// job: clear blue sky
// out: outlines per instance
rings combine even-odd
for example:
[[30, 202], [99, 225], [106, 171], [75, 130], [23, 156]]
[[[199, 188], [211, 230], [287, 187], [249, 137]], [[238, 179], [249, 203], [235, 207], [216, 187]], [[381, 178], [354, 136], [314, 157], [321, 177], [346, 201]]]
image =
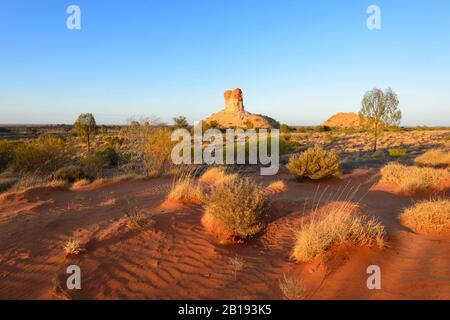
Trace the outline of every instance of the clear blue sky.
[[[266, 114], [291, 125], [318, 124], [338, 111], [358, 111], [363, 94], [372, 87], [391, 88], [398, 94], [403, 115], [402, 125], [450, 125], [450, 0], [393, 0], [389, 1], [335, 0], [269, 0], [108, 0], [0, 0], [0, 123], [72, 123], [80, 112], [92, 112], [100, 123], [123, 123], [128, 116], [154, 115], [169, 123], [173, 116], [186, 115], [190, 121], [201, 119], [223, 108], [223, 90], [239, 87], [244, 91], [244, 104], [248, 111]], [[381, 6], [382, 29], [369, 31], [366, 26], [366, 8], [372, 4]], [[67, 30], [66, 25], [66, 9], [71, 3], [81, 7], [81, 30]]]

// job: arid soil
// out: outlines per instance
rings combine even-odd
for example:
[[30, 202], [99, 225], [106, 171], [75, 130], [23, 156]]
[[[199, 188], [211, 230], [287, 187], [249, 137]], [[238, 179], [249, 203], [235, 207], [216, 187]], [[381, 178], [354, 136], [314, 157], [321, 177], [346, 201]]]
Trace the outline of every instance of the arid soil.
[[[264, 185], [281, 178], [287, 183], [288, 191], [271, 196], [270, 200], [274, 219], [263, 234], [246, 244], [222, 244], [204, 230], [200, 222], [202, 211], [200, 206], [164, 202], [172, 183], [172, 178], [124, 181], [63, 191], [42, 188], [8, 196], [0, 201], [0, 299], [284, 299], [279, 284], [284, 274], [303, 280], [306, 286], [306, 299], [450, 299], [450, 234], [418, 234], [400, 225], [396, 218], [403, 208], [422, 198], [429, 198], [428, 193], [416, 198], [395, 195], [392, 186], [377, 184], [374, 178], [377, 169], [365, 170], [358, 169], [339, 178], [318, 182], [297, 182], [285, 171], [274, 177], [262, 177], [256, 174], [252, 177]], [[312, 209], [334, 200], [349, 199], [362, 205], [366, 214], [378, 216], [388, 229], [389, 247], [385, 249], [341, 247], [335, 248], [308, 264], [294, 263], [290, 258], [296, 228]], [[82, 275], [82, 289], [70, 291], [66, 289], [66, 267], [74, 264], [80, 266]], [[366, 270], [369, 265], [379, 265], [382, 273], [382, 290], [368, 290], [366, 283], [368, 276]], [[144, 211], [146, 219], [143, 228], [132, 225], [125, 213], [131, 203]], [[63, 247], [66, 242], [75, 238], [86, 244], [86, 251], [78, 256], [66, 256]], [[235, 275], [230, 260], [237, 256], [245, 260], [245, 266]], [[442, 191], [441, 196], [448, 197], [448, 189]]]

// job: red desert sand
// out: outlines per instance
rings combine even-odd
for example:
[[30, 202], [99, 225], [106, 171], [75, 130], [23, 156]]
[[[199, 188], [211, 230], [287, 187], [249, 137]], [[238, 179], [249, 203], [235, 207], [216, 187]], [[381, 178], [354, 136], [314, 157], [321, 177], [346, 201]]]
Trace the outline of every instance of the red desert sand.
[[[123, 181], [94, 186], [84, 186], [68, 191], [48, 189], [30, 190], [24, 193], [8, 196], [0, 201], [0, 299], [284, 299], [279, 285], [285, 273], [302, 280], [306, 288], [305, 299], [450, 299], [450, 234], [419, 234], [401, 225], [397, 219], [402, 209], [427, 196], [409, 197], [398, 195], [391, 190], [373, 182], [377, 170], [357, 170], [349, 175], [320, 182], [298, 183], [284, 171], [275, 177], [251, 176], [264, 186], [281, 179], [286, 183], [286, 190], [269, 196], [274, 217], [263, 234], [244, 244], [221, 244], [201, 226], [202, 210], [200, 206], [164, 201], [172, 184], [171, 178]], [[389, 244], [385, 249], [346, 246], [332, 247], [324, 256], [318, 257], [309, 263], [296, 263], [290, 257], [295, 239], [295, 230], [314, 207], [324, 205], [342, 192], [352, 192], [358, 187], [353, 199], [358, 200], [365, 213], [379, 219], [387, 228]], [[76, 264], [81, 268], [82, 290], [64, 290], [68, 266]], [[382, 273], [381, 290], [368, 290], [366, 283], [368, 276], [367, 267], [371, 265], [379, 265]], [[84, 244], [85, 250], [79, 255], [66, 255], [64, 245], [74, 238]], [[130, 205], [131, 198], [142, 214], [139, 225], [130, 224], [130, 219], [125, 213]], [[231, 262], [236, 256], [244, 262], [244, 267], [236, 272]]]

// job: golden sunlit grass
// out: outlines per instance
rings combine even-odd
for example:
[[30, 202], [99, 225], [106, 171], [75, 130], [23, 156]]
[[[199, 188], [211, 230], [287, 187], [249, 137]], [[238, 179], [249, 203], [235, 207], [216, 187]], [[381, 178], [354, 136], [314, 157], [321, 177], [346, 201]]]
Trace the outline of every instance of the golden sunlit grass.
[[230, 174], [226, 172], [225, 168], [221, 167], [214, 167], [205, 171], [199, 179], [199, 182], [208, 185], [213, 185], [224, 182], [228, 180], [237, 178], [239, 176], [236, 174]]
[[65, 251], [67, 255], [78, 255], [85, 251], [86, 250], [84, 246], [82, 245], [80, 241], [76, 240], [70, 240], [72, 241], [68, 241], [64, 246], [64, 251]]
[[450, 165], [450, 152], [444, 152], [443, 150], [437, 149], [433, 149], [426, 152], [414, 160], [416, 164], [420, 166], [437, 167], [445, 167]]
[[287, 191], [287, 187], [283, 180], [280, 180], [273, 182], [265, 188], [265, 192], [268, 194], [274, 194], [281, 193]]
[[422, 191], [436, 187], [442, 181], [450, 178], [450, 172], [444, 169], [424, 168], [412, 166], [406, 166], [396, 163], [389, 163], [381, 169], [380, 173], [381, 175], [381, 182], [394, 183], [398, 185], [400, 193], [409, 193], [418, 191]]
[[284, 274], [283, 279], [279, 281], [279, 286], [285, 298], [289, 300], [297, 300], [305, 298], [306, 294], [306, 288], [303, 282], [295, 277], [291, 275], [288, 275]]
[[405, 209], [401, 214], [399, 218], [400, 222], [408, 227], [412, 228], [413, 230], [427, 232], [440, 232], [450, 230], [450, 200], [436, 199], [435, 200], [423, 201], [417, 203], [410, 207]]
[[217, 234], [225, 240], [240, 239], [248, 239], [262, 231], [265, 227], [267, 223], [269, 212], [265, 194], [262, 188], [252, 180], [248, 178], [238, 178], [225, 181], [212, 187], [210, 193], [205, 196], [205, 211], [202, 220], [202, 224], [210, 231]]
[[90, 180], [86, 179], [80, 179], [73, 183], [72, 188], [79, 188], [90, 184], [91, 182]]
[[306, 223], [302, 224], [296, 235], [296, 240], [292, 254], [292, 257], [298, 262], [308, 262], [318, 256], [322, 255], [333, 246], [345, 243], [349, 243], [356, 246], [371, 246], [375, 245], [382, 249], [386, 243], [386, 232], [384, 227], [380, 222], [373, 218], [358, 214], [356, 206], [352, 203], [343, 202], [333, 206], [329, 206], [323, 210], [317, 212], [313, 212], [310, 220]]
[[171, 190], [167, 196], [167, 200], [177, 201], [182, 202], [186, 202], [199, 203], [202, 201], [203, 195], [202, 189], [196, 181], [194, 175], [190, 172], [185, 172], [174, 178]]

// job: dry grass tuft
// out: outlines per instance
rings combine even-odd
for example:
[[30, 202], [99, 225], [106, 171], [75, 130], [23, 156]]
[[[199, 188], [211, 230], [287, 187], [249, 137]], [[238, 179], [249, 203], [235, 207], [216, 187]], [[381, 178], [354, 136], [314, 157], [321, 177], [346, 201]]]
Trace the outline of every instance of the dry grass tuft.
[[283, 180], [279, 180], [272, 183], [268, 186], [265, 189], [265, 193], [268, 194], [276, 194], [281, 193], [287, 191], [287, 187]]
[[281, 279], [279, 284], [280, 288], [283, 293], [284, 297], [289, 300], [299, 300], [305, 298], [306, 294], [306, 288], [303, 282], [303, 281], [300, 280], [290, 275], [283, 274], [283, 279]]
[[64, 246], [64, 249], [67, 255], [78, 255], [80, 254], [86, 250], [84, 246], [82, 245], [80, 241], [76, 240], [70, 240], [72, 241], [68, 241]]
[[384, 226], [374, 218], [370, 218], [357, 212], [358, 210], [356, 205], [350, 202], [346, 203], [344, 202], [336, 206], [312, 213], [312, 216], [308, 222], [302, 225], [297, 233], [296, 240], [292, 256], [297, 262], [309, 262], [314, 258], [323, 254], [333, 246], [345, 243], [349, 243], [356, 246], [371, 246], [376, 245], [382, 249], [386, 244], [386, 232]]
[[450, 200], [436, 199], [429, 201], [422, 201], [417, 203], [411, 207], [405, 209], [401, 214], [399, 218], [401, 223], [417, 231], [430, 232], [441, 232], [450, 230]]
[[203, 193], [201, 188], [196, 181], [194, 176], [192, 172], [188, 171], [177, 176], [174, 179], [171, 190], [167, 196], [167, 200], [169, 200], [187, 203], [200, 203], [203, 198]]
[[79, 188], [90, 184], [91, 182], [90, 180], [86, 179], [80, 179], [82, 180], [77, 180], [77, 181], [73, 183], [72, 188]]
[[227, 173], [225, 168], [221, 167], [213, 167], [204, 172], [200, 178], [199, 177], [199, 182], [203, 184], [210, 185], [215, 185], [219, 183], [222, 183], [231, 179], [235, 179], [239, 176], [236, 174], [231, 174]]
[[242, 258], [236, 255], [235, 257], [229, 259], [229, 263], [232, 268], [235, 281], [237, 278], [237, 273], [244, 269], [245, 265], [245, 260]]
[[397, 184], [401, 193], [410, 193], [418, 191], [423, 191], [437, 187], [438, 184], [443, 181], [450, 178], [450, 172], [444, 169], [423, 168], [412, 166], [406, 166], [396, 163], [389, 163], [381, 169], [380, 173], [381, 175], [381, 182], [393, 183]]
[[420, 166], [435, 167], [445, 167], [450, 166], [450, 152], [444, 152], [443, 150], [437, 149], [433, 149], [426, 152], [414, 160], [416, 164]]
[[254, 236], [263, 230], [266, 226], [269, 215], [268, 204], [263, 189], [251, 179], [247, 178], [238, 178], [223, 182], [212, 187], [210, 192], [205, 198], [205, 211], [202, 219], [202, 223], [206, 229], [216, 234], [224, 240], [242, 241]]

